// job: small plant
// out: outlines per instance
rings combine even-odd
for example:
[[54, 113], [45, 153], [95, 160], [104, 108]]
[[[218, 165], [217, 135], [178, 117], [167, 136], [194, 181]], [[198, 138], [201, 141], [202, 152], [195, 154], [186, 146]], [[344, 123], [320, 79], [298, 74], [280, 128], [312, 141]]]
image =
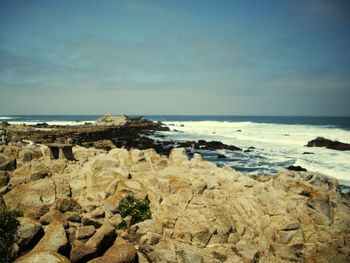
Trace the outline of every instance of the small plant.
[[147, 200], [145, 201], [137, 199], [133, 196], [131, 195], [127, 195], [129, 196], [124, 197], [121, 202], [119, 208], [119, 212], [123, 219], [124, 225], [123, 223], [121, 227], [125, 227], [125, 223], [124, 218], [128, 216], [131, 216], [131, 224], [135, 224], [143, 221], [147, 219], [151, 218], [151, 212], [149, 206], [149, 201]]
[[15, 241], [15, 235], [20, 224], [20, 222], [16, 218], [22, 215], [19, 211], [9, 209], [4, 207], [5, 206], [0, 206], [0, 263], [6, 263], [11, 262], [16, 258], [16, 253], [13, 249], [13, 245]]

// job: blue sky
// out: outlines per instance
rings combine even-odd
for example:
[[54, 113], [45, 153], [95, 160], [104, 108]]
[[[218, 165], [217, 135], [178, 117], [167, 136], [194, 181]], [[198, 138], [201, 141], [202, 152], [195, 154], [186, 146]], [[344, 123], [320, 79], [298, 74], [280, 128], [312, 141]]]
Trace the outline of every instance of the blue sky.
[[138, 0], [118, 1], [36, 1], [0, 0], [0, 115], [9, 114], [93, 114], [116, 113], [139, 114], [212, 114], [245, 115], [350, 115], [350, 2], [346, 0], [325, 0], [225, 1], [142, 1]]

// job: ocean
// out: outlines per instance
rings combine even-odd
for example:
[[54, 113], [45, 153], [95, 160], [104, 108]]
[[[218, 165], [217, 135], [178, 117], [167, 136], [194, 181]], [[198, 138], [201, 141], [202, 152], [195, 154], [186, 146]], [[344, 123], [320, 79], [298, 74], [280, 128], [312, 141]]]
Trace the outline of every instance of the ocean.
[[[331, 177], [337, 178], [342, 185], [350, 186], [350, 151], [339, 151], [322, 148], [313, 148], [305, 147], [308, 141], [320, 136], [333, 140], [337, 140], [346, 143], [350, 143], [350, 117], [309, 117], [255, 116], [183, 116], [145, 115], [147, 119], [164, 122], [171, 130], [166, 132], [160, 132], [153, 137], [158, 140], [171, 140], [175, 141], [203, 139], [209, 141], [219, 141], [241, 148], [245, 151], [229, 151], [221, 150], [217, 152], [200, 151], [204, 159], [216, 162], [219, 166], [228, 165], [239, 171], [251, 174], [259, 174], [271, 175], [291, 165], [301, 166], [309, 171], [324, 174]], [[96, 121], [101, 115], [55, 115], [43, 116], [31, 115], [21, 116], [0, 116], [0, 121], [6, 121], [10, 123], [20, 123], [33, 124], [45, 122], [49, 124], [62, 125], [72, 125]], [[226, 158], [218, 158], [218, 154], [226, 156]]]

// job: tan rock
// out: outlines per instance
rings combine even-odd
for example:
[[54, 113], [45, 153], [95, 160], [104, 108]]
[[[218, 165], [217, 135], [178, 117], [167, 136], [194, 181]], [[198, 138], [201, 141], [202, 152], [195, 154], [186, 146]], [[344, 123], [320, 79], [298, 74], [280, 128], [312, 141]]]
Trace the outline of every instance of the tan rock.
[[109, 114], [102, 117], [95, 122], [94, 125], [101, 126], [123, 126], [127, 122], [128, 118], [126, 115], [113, 115]]
[[329, 195], [326, 193], [319, 191], [318, 192], [317, 190], [310, 193], [310, 196], [307, 203], [310, 207], [314, 209], [323, 215], [329, 218], [333, 217], [332, 216], [331, 203], [329, 199]]
[[81, 222], [81, 217], [79, 213], [77, 212], [67, 212], [63, 214], [65, 215], [64, 216], [67, 221], [76, 222]]
[[52, 209], [41, 217], [40, 218], [39, 220], [41, 224], [46, 225], [48, 225], [52, 223], [59, 223], [65, 226], [66, 228], [67, 224], [67, 220], [64, 214], [59, 211], [55, 209]]
[[30, 217], [36, 219], [47, 212], [49, 208], [43, 201], [39, 193], [35, 191], [31, 191], [30, 187], [26, 184], [27, 185], [19, 185], [3, 196], [5, 204], [8, 207], [22, 211], [24, 216]]
[[56, 209], [63, 213], [68, 211], [77, 212], [81, 212], [81, 207], [77, 201], [69, 197], [65, 196], [61, 197], [56, 197], [56, 201], [55, 206], [56, 204]]
[[104, 208], [111, 212], [112, 213], [116, 213], [118, 210], [120, 203], [122, 200], [126, 195], [125, 193], [119, 192], [115, 192], [112, 196], [108, 197], [104, 202]]
[[18, 220], [20, 223], [20, 225], [17, 231], [16, 236], [16, 242], [20, 247], [24, 247], [26, 245], [34, 238], [41, 228], [41, 224], [37, 221], [30, 218], [23, 217], [19, 217]]
[[79, 239], [83, 239], [91, 237], [96, 231], [95, 227], [93, 226], [84, 226], [79, 228], [78, 228], [75, 234], [76, 234], [76, 238]]
[[137, 255], [136, 251], [132, 244], [125, 240], [121, 238], [117, 238], [115, 242], [112, 247], [111, 247], [106, 251], [102, 257], [98, 257], [88, 262], [91, 263], [99, 263], [97, 262], [103, 263], [107, 263], [111, 262], [116, 263], [130, 263], [135, 262]]
[[96, 250], [93, 248], [87, 245], [83, 242], [79, 240], [74, 240], [72, 246], [72, 248], [70, 254], [70, 258], [71, 262], [86, 262], [91, 259], [95, 257]]
[[18, 263], [45, 263], [70, 263], [70, 262], [67, 258], [63, 256], [58, 253], [54, 252], [47, 252], [46, 251], [42, 252], [30, 253], [26, 255], [20, 257], [13, 262]]
[[[337, 183], [325, 177], [311, 173], [283, 172], [265, 179], [258, 177], [250, 178], [228, 167], [220, 168], [212, 163], [204, 161], [197, 154], [189, 162], [182, 149], [174, 149], [169, 159], [158, 155], [152, 150], [142, 151], [138, 150], [114, 149], [108, 153], [92, 149], [77, 149], [81, 160], [74, 162], [57, 163], [40, 159], [25, 162], [22, 167], [13, 171], [19, 177], [30, 173], [33, 165], [36, 171], [47, 171], [51, 177], [39, 178], [34, 181], [19, 181], [4, 197], [5, 203], [11, 207], [22, 208], [25, 214], [38, 217], [50, 210], [55, 211], [42, 216], [42, 223], [54, 223], [48, 218], [60, 218], [59, 222], [63, 223], [76, 217], [73, 221], [68, 222], [69, 227], [68, 232], [72, 248], [70, 257], [73, 262], [86, 262], [96, 257], [95, 262], [106, 262], [107, 250], [113, 251], [115, 230], [119, 237], [127, 238], [144, 255], [143, 260], [154, 262], [276, 262], [312, 262], [316, 260], [327, 262], [347, 262], [350, 251], [347, 245], [350, 237], [350, 205], [348, 197], [337, 192]], [[122, 230], [118, 228], [122, 220], [121, 216], [116, 213], [123, 197], [129, 194], [150, 201], [151, 218]], [[82, 225], [94, 225], [98, 230], [84, 243], [91, 233], [77, 233]], [[81, 212], [72, 212], [68, 200], [76, 200], [81, 206]], [[55, 206], [66, 213], [61, 213], [57, 210], [52, 210]], [[82, 224], [77, 219], [80, 215]], [[75, 240], [77, 236], [84, 239]]]
[[102, 207], [98, 207], [100, 208], [96, 208], [94, 211], [93, 210], [90, 214], [92, 218], [103, 218], [105, 216], [105, 212], [103, 208]]
[[53, 223], [49, 225], [44, 229], [45, 233], [44, 237], [41, 239], [39, 243], [35, 246], [31, 252], [63, 252], [68, 244], [68, 240], [66, 236], [66, 232], [62, 224], [57, 223]]
[[86, 245], [91, 247], [95, 250], [97, 254], [100, 254], [100, 251], [104, 251], [106, 247], [109, 247], [113, 241], [115, 236], [115, 231], [113, 227], [109, 224], [103, 224], [96, 232], [86, 243]]

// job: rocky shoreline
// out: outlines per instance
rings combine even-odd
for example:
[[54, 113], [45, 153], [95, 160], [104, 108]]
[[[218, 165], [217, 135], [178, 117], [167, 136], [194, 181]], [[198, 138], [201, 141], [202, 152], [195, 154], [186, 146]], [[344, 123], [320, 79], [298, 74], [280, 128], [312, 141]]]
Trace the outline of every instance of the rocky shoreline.
[[[350, 196], [340, 193], [337, 180], [313, 173], [301, 171], [285, 171], [272, 176], [247, 176], [228, 167], [221, 168], [210, 162], [204, 161], [197, 152], [189, 159], [184, 148], [167, 147], [168, 156], [150, 147], [135, 139], [143, 136], [142, 132], [165, 128], [159, 123], [150, 124], [141, 119], [131, 123], [126, 122], [119, 126], [115, 125], [90, 126], [91, 135], [87, 135], [82, 124], [79, 128], [60, 127], [52, 132], [45, 130], [39, 135], [28, 127], [28, 131], [21, 128], [14, 134], [15, 127], [6, 128], [7, 141], [0, 149], [0, 202], [8, 208], [16, 209], [22, 212], [15, 246], [18, 252], [17, 262], [201, 262], [205, 263], [234, 262], [348, 262], [350, 255]], [[142, 145], [141, 150], [120, 139], [125, 144], [119, 146], [114, 143], [112, 149], [76, 146], [72, 147], [74, 160], [60, 159], [51, 159], [49, 148], [42, 143], [53, 142], [65, 142], [62, 138], [70, 138], [83, 145], [106, 139], [101, 135], [108, 131], [137, 137], [128, 137], [133, 145]], [[122, 208], [128, 197], [134, 198], [130, 206], [140, 202], [150, 210], [135, 209], [134, 214], [125, 215]], [[187, 143], [199, 148], [233, 147], [210, 142], [199, 141]], [[24, 140], [29, 140], [38, 139], [34, 145], [26, 145]], [[139, 222], [135, 221], [136, 216], [143, 218]], [[146, 218], [135, 213], [142, 213]]]
[[192, 148], [194, 151], [198, 149], [216, 151], [214, 150], [225, 149], [232, 151], [242, 150], [234, 145], [227, 145], [217, 141], [204, 141], [206, 140], [177, 142], [162, 140], [158, 140], [151, 138], [156, 132], [163, 131], [169, 131], [169, 128], [160, 122], [155, 122], [142, 118], [136, 118], [130, 119], [126, 116], [115, 116], [107, 115], [98, 120], [95, 124], [87, 123], [80, 125], [70, 125], [62, 126], [43, 123], [34, 125], [27, 125], [23, 124], [11, 125], [5, 122], [0, 125], [0, 135], [4, 135], [3, 142], [7, 144], [24, 146], [23, 142], [28, 141], [41, 144], [55, 143], [70, 144], [86, 147], [93, 147], [99, 149], [109, 150], [115, 148], [138, 149], [142, 150], [151, 148], [155, 149], [157, 153], [168, 156], [172, 149], [177, 147]]

